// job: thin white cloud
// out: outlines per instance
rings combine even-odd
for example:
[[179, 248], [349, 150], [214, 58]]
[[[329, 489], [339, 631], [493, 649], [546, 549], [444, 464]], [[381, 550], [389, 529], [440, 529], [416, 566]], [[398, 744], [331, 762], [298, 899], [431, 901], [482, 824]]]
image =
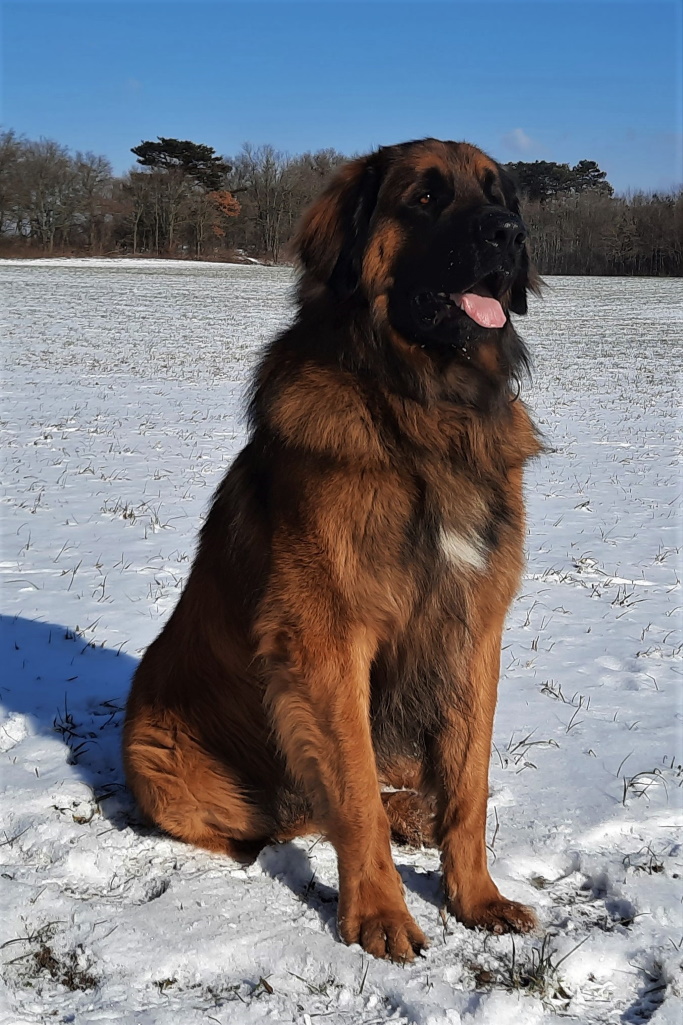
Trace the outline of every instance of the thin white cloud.
[[514, 153], [519, 154], [527, 154], [537, 147], [538, 143], [521, 128], [516, 128], [502, 136], [502, 142], [505, 147]]

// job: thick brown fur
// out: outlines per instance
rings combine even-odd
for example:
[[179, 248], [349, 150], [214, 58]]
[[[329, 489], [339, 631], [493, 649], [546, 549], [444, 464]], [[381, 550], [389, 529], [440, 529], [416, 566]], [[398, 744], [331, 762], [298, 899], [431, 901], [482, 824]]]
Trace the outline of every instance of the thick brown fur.
[[[532, 928], [531, 911], [502, 897], [487, 871], [485, 840], [488, 773], [503, 624], [523, 566], [523, 464], [541, 448], [515, 379], [525, 366], [525, 351], [508, 318], [502, 329], [483, 329], [456, 309], [437, 330], [420, 322], [412, 292], [449, 270], [456, 294], [489, 269], [504, 310], [526, 313], [526, 289], [535, 287], [513, 188], [496, 163], [469, 144], [424, 140], [384, 149], [346, 165], [305, 217], [296, 242], [302, 269], [296, 322], [267, 348], [252, 387], [250, 440], [217, 490], [182, 599], [137, 669], [127, 709], [124, 750], [128, 783], [147, 817], [176, 838], [237, 858], [252, 859], [263, 845], [308, 833], [323, 833], [339, 854], [339, 934], [375, 955], [405, 962], [427, 943], [408, 911], [390, 851], [390, 828], [403, 841], [439, 844], [448, 907], [462, 922], [499, 931]], [[501, 245], [511, 253], [491, 262]]]

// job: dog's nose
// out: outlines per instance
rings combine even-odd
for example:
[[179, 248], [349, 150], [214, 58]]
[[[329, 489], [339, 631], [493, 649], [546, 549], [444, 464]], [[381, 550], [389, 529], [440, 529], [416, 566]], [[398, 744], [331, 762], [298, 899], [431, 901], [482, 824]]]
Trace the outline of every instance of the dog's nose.
[[479, 225], [479, 233], [482, 240], [502, 250], [517, 252], [522, 249], [527, 237], [526, 229], [520, 219], [511, 214], [495, 210], [481, 214]]

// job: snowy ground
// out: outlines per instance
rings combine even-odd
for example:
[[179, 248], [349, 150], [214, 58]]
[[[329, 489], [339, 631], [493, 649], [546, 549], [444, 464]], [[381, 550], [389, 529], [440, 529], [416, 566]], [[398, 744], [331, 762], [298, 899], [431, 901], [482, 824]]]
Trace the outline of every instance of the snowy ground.
[[249, 870], [142, 828], [123, 788], [119, 752], [121, 710], [132, 669], [176, 601], [192, 556], [195, 534], [212, 490], [244, 439], [240, 412], [245, 380], [259, 346], [287, 316], [291, 275], [286, 269], [140, 261], [0, 262], [7, 311], [3, 318], [5, 471], [2, 504], [3, 619], [0, 747], [1, 1025], [53, 1022], [164, 1025], [283, 1023], [462, 1025], [535, 1025], [539, 1023], [678, 1023], [681, 1006], [682, 921], [680, 627], [681, 522], [677, 502], [675, 379], [682, 319], [674, 280], [555, 279], [521, 326], [536, 358], [535, 384], [525, 392], [552, 449], [528, 471], [529, 566], [507, 630], [492, 764], [489, 833], [494, 876], [505, 893], [536, 906], [546, 935], [514, 939], [469, 932], [442, 913], [437, 854], [395, 849], [410, 908], [432, 941], [427, 957], [407, 969], [373, 960], [335, 939], [336, 870], [330, 846], [309, 840], [266, 850]]

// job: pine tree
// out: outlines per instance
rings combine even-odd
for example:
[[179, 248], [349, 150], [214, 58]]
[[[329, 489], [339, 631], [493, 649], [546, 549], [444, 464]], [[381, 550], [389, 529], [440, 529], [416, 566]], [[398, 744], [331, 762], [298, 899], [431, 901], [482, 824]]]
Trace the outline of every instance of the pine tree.
[[596, 162], [584, 159], [580, 161], [571, 169], [572, 183], [572, 191], [579, 192], [591, 191], [610, 196], [615, 192], [606, 178], [606, 172], [601, 170]]
[[226, 177], [232, 169], [224, 159], [216, 154], [214, 148], [186, 140], [158, 137], [158, 141], [145, 141], [130, 150], [139, 158], [137, 162], [143, 166], [161, 170], [177, 170], [188, 176], [207, 191], [217, 191], [224, 187]]
[[595, 161], [581, 160], [572, 168], [568, 164], [541, 160], [532, 162], [518, 162], [505, 165], [516, 181], [520, 190], [529, 201], [543, 203], [552, 198], [565, 194], [595, 192], [602, 195], [611, 196], [614, 190], [606, 178], [606, 172], [602, 171]]

